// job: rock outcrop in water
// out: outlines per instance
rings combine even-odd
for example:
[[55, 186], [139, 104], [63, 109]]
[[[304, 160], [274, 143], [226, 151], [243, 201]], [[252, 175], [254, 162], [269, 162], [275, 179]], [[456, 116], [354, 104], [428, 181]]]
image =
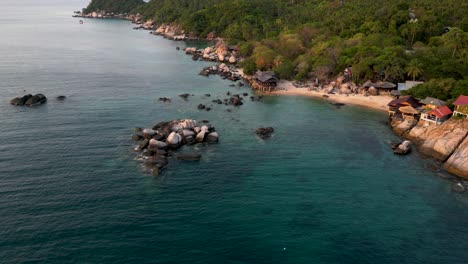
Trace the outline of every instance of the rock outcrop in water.
[[11, 104], [17, 106], [34, 106], [43, 104], [47, 102], [47, 98], [43, 94], [39, 94], [33, 95], [29, 94], [24, 96], [15, 98], [10, 101]]
[[214, 126], [209, 124], [199, 126], [195, 120], [189, 119], [181, 120], [177, 119], [172, 121], [162, 122], [155, 125], [150, 129], [137, 129], [131, 139], [139, 143], [135, 150], [139, 152], [138, 159], [143, 161], [145, 166], [150, 170], [153, 175], [157, 175], [169, 164], [168, 159], [173, 154], [178, 160], [193, 161], [200, 160], [202, 156], [198, 153], [172, 153], [184, 145], [193, 145], [199, 143], [217, 143], [219, 139], [219, 135], [215, 130]]
[[452, 118], [440, 125], [429, 124], [424, 121], [419, 122], [408, 120], [392, 120], [391, 125], [395, 133], [412, 141], [420, 152], [434, 158], [439, 161], [444, 162], [443, 166], [447, 171], [464, 178], [468, 178], [468, 119], [460, 119]]

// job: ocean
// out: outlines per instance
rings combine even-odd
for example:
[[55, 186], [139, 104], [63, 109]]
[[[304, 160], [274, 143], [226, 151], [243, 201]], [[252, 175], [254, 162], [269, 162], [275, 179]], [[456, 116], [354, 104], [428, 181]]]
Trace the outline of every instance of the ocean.
[[[398, 138], [390, 131], [385, 113], [348, 105], [338, 108], [321, 99], [269, 96], [258, 102], [246, 101], [240, 108], [214, 104], [210, 100], [226, 98], [226, 92], [254, 94], [248, 87], [230, 87], [231, 82], [215, 76], [205, 77], [197, 75], [201, 69], [214, 63], [196, 62], [175, 47], [183, 48], [194, 44], [171, 41], [134, 29], [128, 21], [85, 19], [82, 25], [71, 14], [87, 4], [86, 0], [1, 0], [0, 6], [0, 105], [0, 263], [351, 263], [468, 263], [467, 239], [468, 235], [468, 196], [451, 191], [450, 183], [428, 168], [433, 161], [414, 152], [408, 156], [394, 156], [388, 143]], [[152, 176], [135, 160], [134, 143], [130, 140], [134, 127], [150, 127], [159, 122], [177, 118], [208, 119], [220, 134], [220, 144], [186, 147], [180, 151], [197, 151], [203, 155], [200, 162], [169, 161], [168, 169], [158, 176]], [[16, 107], [9, 104], [10, 99], [27, 93], [44, 93], [49, 99], [47, 104], [36, 107]], [[263, 141], [253, 133], [259, 126], [271, 126], [276, 128], [272, 138]], [[212, 105], [212, 111], [197, 110], [199, 103]], [[177, 97], [181, 93], [193, 94], [186, 102]], [[161, 103], [158, 97], [171, 97], [172, 103]], [[65, 101], [55, 100], [60, 95], [68, 96]]]

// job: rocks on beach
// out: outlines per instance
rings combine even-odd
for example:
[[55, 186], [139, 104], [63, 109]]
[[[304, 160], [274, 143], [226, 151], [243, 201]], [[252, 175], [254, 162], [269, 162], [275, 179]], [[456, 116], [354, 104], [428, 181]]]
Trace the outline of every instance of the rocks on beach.
[[13, 98], [10, 102], [10, 104], [17, 106], [34, 106], [43, 104], [47, 102], [47, 99], [45, 95], [38, 93], [40, 94], [32, 95], [30, 94], [19, 97]]
[[[145, 166], [154, 174], [159, 174], [169, 164], [168, 157], [175, 151], [184, 145], [192, 145], [198, 143], [217, 143], [219, 140], [219, 136], [213, 125], [207, 124], [199, 126], [195, 120], [189, 119], [181, 120], [178, 119], [165, 122], [160, 122], [151, 128], [141, 129], [136, 129], [131, 138], [139, 144], [135, 149], [139, 154], [137, 159], [143, 161]], [[173, 153], [177, 160], [193, 161], [201, 159], [201, 154], [197, 153], [181, 153], [183, 154]]]

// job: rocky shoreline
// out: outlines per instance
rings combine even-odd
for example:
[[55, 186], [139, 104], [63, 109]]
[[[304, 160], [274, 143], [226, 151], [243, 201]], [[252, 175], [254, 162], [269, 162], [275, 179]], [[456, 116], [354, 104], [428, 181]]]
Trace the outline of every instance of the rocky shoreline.
[[[445, 169], [451, 173], [463, 178], [468, 179], [468, 140], [467, 136], [468, 132], [468, 125], [465, 126], [466, 120], [462, 127], [450, 126], [451, 122], [448, 122], [446, 126], [431, 128], [419, 123], [398, 122], [397, 120], [392, 120], [391, 126], [396, 134], [411, 141], [421, 153], [428, 155], [441, 162], [444, 165], [434, 170], [438, 171]], [[211, 61], [219, 63], [218, 65], [210, 66], [203, 69], [199, 74], [205, 76], [215, 74], [234, 82], [241, 80], [247, 81], [254, 90], [256, 86], [255, 81], [252, 76], [247, 76], [238, 68], [238, 64], [242, 59], [236, 48], [228, 46], [221, 38], [217, 38], [213, 32], [208, 35], [206, 40], [211, 41], [216, 40], [216, 44], [202, 49], [198, 49], [190, 47], [184, 49], [186, 54], [192, 56], [192, 60], [200, 60]], [[158, 35], [168, 39], [177, 41], [190, 40], [200, 40], [200, 38], [194, 34], [185, 32], [180, 26], [167, 24], [157, 25], [152, 20], [144, 21], [142, 16], [138, 14], [137, 15], [98, 13], [94, 12], [91, 14], [83, 14], [79, 13], [74, 16], [89, 18], [115, 18], [128, 20], [137, 25], [134, 29], [139, 29], [150, 30], [152, 35]], [[340, 77], [335, 80], [325, 85], [318, 85], [317, 83], [293, 84], [296, 87], [306, 87], [311, 91], [323, 93], [326, 100], [329, 96], [337, 94], [347, 96], [352, 95], [371, 96], [376, 95], [373, 90], [360, 88], [355, 83], [345, 81], [343, 77]], [[468, 188], [468, 182], [456, 177], [454, 180], [454, 190], [459, 190]], [[453, 131], [458, 131], [454, 133], [459, 140], [448, 140], [454, 144], [444, 144], [447, 140], [444, 136]], [[438, 133], [429, 131], [445, 131], [437, 137]], [[440, 150], [441, 146], [445, 146], [445, 151]], [[240, 81], [239, 86], [244, 85]]]
[[188, 146], [198, 144], [211, 144], [218, 143], [219, 139], [219, 135], [216, 131], [214, 126], [210, 124], [199, 126], [196, 120], [188, 119], [181, 120], [177, 119], [175, 120], [161, 122], [155, 125], [151, 128], [135, 128], [132, 138], [138, 145], [133, 149], [139, 153], [135, 160], [142, 161], [143, 165], [154, 175], [158, 175], [166, 168], [169, 163], [169, 158], [173, 158], [186, 161], [199, 161], [202, 157], [200, 153], [194, 151], [181, 153], [176, 151], [184, 145]]
[[452, 118], [440, 125], [428, 124], [424, 121], [411, 120], [405, 119], [403, 120], [392, 118], [390, 122], [393, 130], [396, 134], [411, 141], [415, 145], [419, 152], [436, 160], [441, 165], [433, 169], [438, 172], [445, 170], [460, 177], [453, 179], [455, 184], [461, 183], [468, 189], [468, 120], [464, 119]]

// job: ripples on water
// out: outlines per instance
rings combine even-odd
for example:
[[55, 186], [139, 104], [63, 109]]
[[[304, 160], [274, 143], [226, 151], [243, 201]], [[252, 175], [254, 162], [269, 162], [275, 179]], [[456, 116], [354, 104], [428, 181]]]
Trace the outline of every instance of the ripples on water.
[[[20, 2], [7, 0], [0, 3], [4, 14], [0, 19], [0, 99], [0, 263], [35, 262], [148, 263], [466, 263], [465, 239], [468, 233], [466, 196], [451, 193], [448, 183], [425, 168], [425, 162], [415, 154], [408, 157], [392, 156], [387, 142], [395, 138], [384, 123], [385, 114], [350, 106], [337, 109], [323, 101], [291, 97], [268, 97], [262, 102], [250, 102], [228, 113], [225, 106], [215, 105], [210, 113], [196, 110], [196, 104], [224, 97], [226, 92], [251, 92], [246, 88], [228, 87], [229, 83], [216, 77], [205, 78], [196, 74], [209, 63], [194, 62], [174, 47], [186, 45], [154, 37], [143, 31], [133, 31], [126, 21], [86, 20], [83, 26], [70, 17], [72, 11], [86, 5], [82, 0], [65, 1], [53, 0]], [[158, 121], [184, 117], [210, 120], [221, 134], [220, 144], [198, 148], [204, 157], [200, 163], [170, 162], [168, 170], [160, 177], [147, 176], [134, 160], [129, 139], [134, 127], [149, 127]], [[31, 93], [43, 92], [51, 99], [46, 105], [35, 108], [12, 107], [8, 103], [9, 99], [22, 94], [24, 90]], [[275, 126], [275, 137], [265, 142], [252, 133], [257, 126]], [[162, 96], [173, 97], [173, 104], [161, 104], [156, 99]], [[179, 100], [177, 95], [185, 92], [195, 94], [186, 102]], [[59, 95], [69, 96], [64, 102], [54, 100]], [[208, 100], [200, 95], [212, 93]]]

